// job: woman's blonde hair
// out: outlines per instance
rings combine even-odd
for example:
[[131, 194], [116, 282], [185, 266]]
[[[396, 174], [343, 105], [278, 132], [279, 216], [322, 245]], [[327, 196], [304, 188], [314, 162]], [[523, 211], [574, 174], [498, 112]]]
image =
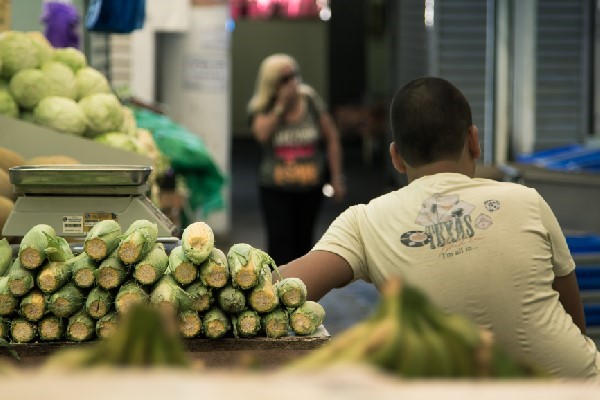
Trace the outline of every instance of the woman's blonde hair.
[[265, 110], [269, 103], [272, 99], [278, 88], [282, 70], [286, 67], [291, 67], [297, 74], [299, 71], [298, 64], [294, 58], [286, 54], [278, 53], [267, 57], [260, 64], [256, 81], [253, 95], [248, 104], [247, 110], [250, 115], [262, 110]]

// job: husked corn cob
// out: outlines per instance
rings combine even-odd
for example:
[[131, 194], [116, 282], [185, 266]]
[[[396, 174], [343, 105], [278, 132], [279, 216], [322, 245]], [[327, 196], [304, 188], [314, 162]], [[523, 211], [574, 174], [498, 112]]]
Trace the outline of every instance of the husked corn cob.
[[150, 296], [150, 303], [154, 306], [172, 315], [176, 315], [191, 308], [192, 298], [183, 288], [181, 288], [170, 274], [165, 274], [154, 287]]
[[116, 311], [111, 311], [102, 317], [96, 322], [96, 326], [95, 328], [97, 337], [104, 339], [108, 338], [113, 336], [117, 330], [118, 320], [118, 316]]
[[210, 252], [214, 246], [214, 234], [209, 225], [204, 222], [199, 221], [188, 225], [182, 232], [182, 248], [187, 258], [195, 264], [198, 265], [204, 261], [209, 256]]
[[108, 290], [117, 288], [125, 281], [129, 274], [129, 267], [122, 262], [115, 251], [101, 262], [98, 268], [95, 272], [96, 283], [101, 287]]
[[158, 281], [165, 273], [169, 264], [169, 256], [167, 255], [163, 243], [157, 242], [149, 253], [145, 256], [134, 266], [133, 278], [143, 285], [151, 285]]
[[213, 339], [217, 339], [222, 337], [226, 335], [228, 331], [232, 329], [231, 323], [228, 317], [222, 310], [217, 307], [213, 307], [204, 315], [203, 322], [203, 327], [204, 335], [208, 338]]
[[46, 259], [46, 250], [48, 247], [48, 237], [56, 237], [56, 232], [52, 227], [46, 224], [38, 224], [31, 228], [24, 236], [20, 244], [18, 258], [25, 269], [34, 269], [40, 266]]
[[234, 287], [239, 288], [244, 290], [252, 288], [258, 284], [260, 275], [263, 273], [263, 267], [276, 268], [275, 263], [269, 255], [263, 251], [244, 243], [239, 243], [234, 245], [228, 250], [227, 257], [231, 275], [231, 283]]
[[282, 304], [289, 308], [295, 308], [301, 306], [306, 301], [307, 291], [305, 284], [301, 279], [292, 277], [290, 278], [286, 278], [276, 283], [278, 295]]
[[10, 292], [9, 287], [9, 276], [5, 276], [0, 278], [0, 317], [4, 316], [8, 316], [14, 312], [17, 308], [19, 304], [19, 299]]
[[245, 293], [239, 289], [234, 288], [232, 285], [229, 284], [223, 288], [219, 290], [217, 297], [218, 303], [220, 309], [229, 314], [236, 314], [246, 309], [246, 302]]
[[86, 301], [84, 307], [86, 311], [91, 317], [95, 319], [99, 319], [103, 317], [111, 310], [112, 306], [113, 298], [110, 292], [100, 287], [94, 287], [87, 296]]
[[209, 309], [212, 304], [214, 300], [212, 289], [206, 287], [200, 282], [198, 281], [188, 286], [185, 290], [191, 296], [192, 300], [191, 304], [190, 309], [199, 312], [203, 312]]
[[12, 262], [12, 249], [6, 238], [0, 239], [0, 277], [4, 276], [4, 275], [10, 266]]
[[85, 341], [89, 340], [93, 338], [95, 334], [95, 326], [96, 322], [84, 311], [86, 310], [82, 310], [69, 317], [66, 333], [67, 338], [72, 341], [79, 342]]
[[158, 236], [158, 228], [156, 224], [144, 219], [140, 219], [133, 222], [125, 232], [117, 250], [118, 250], [118, 258], [125, 264], [132, 264], [136, 263], [140, 260], [153, 248]]
[[52, 314], [48, 314], [42, 318], [42, 319], [38, 324], [38, 331], [39, 339], [43, 341], [55, 341], [60, 340], [64, 337], [65, 324], [65, 320]]
[[325, 310], [319, 303], [312, 301], [306, 301], [292, 312], [289, 317], [290, 321], [290, 326], [296, 335], [309, 335], [314, 333], [317, 328], [321, 325], [325, 317]]
[[238, 315], [232, 317], [233, 331], [235, 337], [246, 338], [250, 338], [256, 336], [260, 332], [261, 328], [261, 318], [257, 312], [253, 310], [244, 310]]
[[26, 295], [21, 299], [20, 306], [20, 314], [27, 320], [32, 322], [36, 322], [42, 319], [47, 309], [46, 304], [46, 297], [42, 291], [36, 288], [34, 288]]
[[100, 261], [109, 256], [119, 245], [121, 239], [122, 231], [120, 224], [113, 220], [102, 220], [94, 225], [87, 235], [84, 242], [84, 252], [92, 259], [96, 261]]
[[82, 289], [86, 289], [95, 285], [95, 275], [98, 268], [97, 262], [84, 252], [65, 262], [70, 266], [71, 272], [71, 279], [75, 285]]
[[191, 310], [183, 311], [179, 316], [179, 331], [181, 335], [185, 338], [192, 338], [196, 337], [200, 335], [202, 331], [202, 321], [199, 313], [195, 311]]
[[208, 258], [201, 263], [199, 269], [199, 276], [202, 283], [206, 286], [216, 288], [222, 288], [229, 282], [230, 272], [226, 256], [223, 251], [215, 247], [214, 246], [209, 254]]
[[182, 246], [178, 246], [173, 249], [169, 255], [168, 269], [175, 280], [182, 285], [187, 285], [196, 280], [198, 273], [198, 268], [185, 254]]
[[51, 295], [48, 301], [48, 309], [55, 315], [59, 317], [69, 317], [75, 313], [83, 307], [85, 299], [80, 289], [70, 282], [61, 287], [58, 291]]
[[28, 343], [34, 341], [37, 336], [37, 325], [33, 322], [28, 321], [22, 317], [18, 317], [13, 319], [11, 323], [11, 336], [13, 341], [17, 343]]
[[267, 266], [263, 267], [264, 272], [260, 277], [258, 284], [250, 290], [248, 300], [251, 308], [260, 313], [267, 313], [273, 311], [279, 304], [279, 299], [276, 288], [273, 284], [271, 274]]
[[23, 268], [19, 259], [15, 259], [13, 263], [8, 272], [8, 286], [10, 293], [17, 297], [23, 296], [29, 292], [33, 287], [34, 285], [34, 275], [31, 270]]
[[125, 314], [129, 312], [131, 308], [139, 304], [144, 304], [149, 302], [149, 295], [144, 290], [136, 281], [130, 280], [119, 288], [118, 292], [115, 299], [115, 308], [118, 313]]
[[267, 337], [272, 338], [277, 338], [287, 336], [289, 333], [289, 315], [286, 309], [279, 307], [269, 313], [263, 315], [261, 321], [261, 325], [264, 332]]
[[47, 261], [41, 267], [36, 277], [37, 286], [46, 294], [50, 294], [55, 292], [67, 282], [71, 277], [70, 263], [59, 261]]

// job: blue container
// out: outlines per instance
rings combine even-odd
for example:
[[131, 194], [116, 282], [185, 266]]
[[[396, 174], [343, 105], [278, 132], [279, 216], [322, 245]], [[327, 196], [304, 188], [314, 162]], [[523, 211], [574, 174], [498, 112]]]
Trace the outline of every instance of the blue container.
[[593, 173], [600, 172], [600, 148], [576, 144], [564, 146], [550, 149], [534, 153], [520, 155], [515, 159], [518, 163], [529, 164], [554, 170], [562, 171], [583, 172], [589, 172]]

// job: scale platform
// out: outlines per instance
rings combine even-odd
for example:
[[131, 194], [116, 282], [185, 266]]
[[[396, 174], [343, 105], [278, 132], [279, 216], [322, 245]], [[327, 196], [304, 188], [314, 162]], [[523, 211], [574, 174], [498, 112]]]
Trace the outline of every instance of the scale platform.
[[164, 213], [151, 202], [146, 195], [150, 187], [147, 181], [153, 169], [149, 166], [111, 165], [37, 165], [13, 167], [9, 169], [9, 178], [18, 197], [2, 231], [3, 236], [23, 237], [35, 224], [45, 223], [53, 227], [59, 235], [72, 242], [82, 241], [93, 226], [101, 220], [110, 219], [116, 220], [125, 231], [134, 220], [146, 219], [157, 224], [159, 240], [167, 242], [175, 240], [176, 226]]

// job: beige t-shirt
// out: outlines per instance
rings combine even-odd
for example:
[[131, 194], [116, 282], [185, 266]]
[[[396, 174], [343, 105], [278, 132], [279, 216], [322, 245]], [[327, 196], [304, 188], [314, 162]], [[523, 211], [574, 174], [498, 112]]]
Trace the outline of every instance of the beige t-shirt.
[[372, 200], [369, 204], [350, 207], [335, 220], [314, 248], [335, 253], [347, 260], [354, 272], [354, 278], [372, 282], [379, 288], [389, 276], [399, 275], [408, 283], [421, 287], [435, 304], [447, 311], [466, 314], [479, 324], [492, 329], [499, 343], [513, 355], [530, 360], [559, 376], [592, 376], [598, 373], [596, 363], [597, 349], [590, 339], [582, 335], [558, 300], [558, 294], [551, 286], [555, 276], [565, 276], [576, 268], [556, 218], [547, 204], [535, 190], [521, 185], [484, 179], [473, 179], [458, 173], [442, 173], [417, 179], [405, 187]]

